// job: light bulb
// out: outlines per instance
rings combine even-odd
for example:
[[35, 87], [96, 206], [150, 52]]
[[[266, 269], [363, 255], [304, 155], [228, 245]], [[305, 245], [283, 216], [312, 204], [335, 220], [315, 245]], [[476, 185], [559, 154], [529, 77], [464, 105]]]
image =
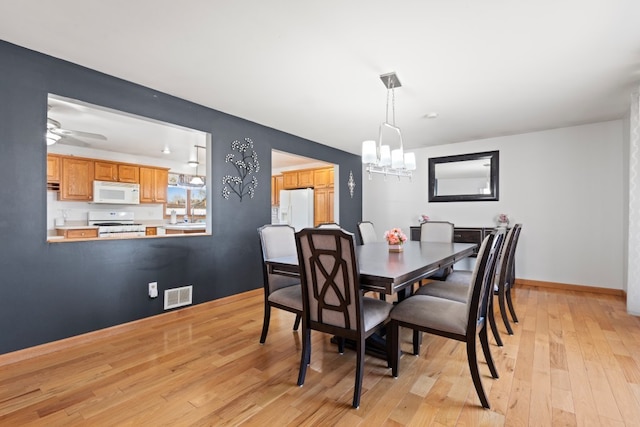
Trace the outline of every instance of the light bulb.
[[367, 140], [362, 143], [362, 163], [366, 164], [377, 163], [376, 146], [376, 142], [372, 140]]
[[384, 145], [380, 147], [380, 166], [390, 166], [391, 164], [391, 153], [390, 146], [386, 145]]

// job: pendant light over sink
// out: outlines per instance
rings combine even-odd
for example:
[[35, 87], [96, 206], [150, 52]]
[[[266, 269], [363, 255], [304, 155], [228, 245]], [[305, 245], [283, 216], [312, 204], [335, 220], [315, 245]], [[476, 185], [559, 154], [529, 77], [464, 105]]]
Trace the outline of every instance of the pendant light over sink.
[[196, 168], [196, 172], [194, 177], [190, 180], [190, 184], [195, 185], [201, 186], [205, 184], [202, 178], [198, 175], [199, 159], [199, 149], [204, 147], [197, 145], [195, 145], [196, 151], [196, 158], [195, 160], [191, 160], [187, 163], [191, 166]]

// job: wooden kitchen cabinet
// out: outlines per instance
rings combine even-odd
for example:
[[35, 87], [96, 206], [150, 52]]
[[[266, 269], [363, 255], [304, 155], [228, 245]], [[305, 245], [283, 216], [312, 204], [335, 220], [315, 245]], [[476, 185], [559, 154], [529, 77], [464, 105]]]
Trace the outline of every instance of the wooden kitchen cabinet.
[[334, 222], [334, 187], [327, 187], [325, 188], [318, 188], [314, 189], [314, 225], [317, 226], [323, 223], [330, 223]]
[[272, 176], [271, 183], [271, 204], [275, 206], [275, 205], [279, 205], [280, 190], [284, 189], [284, 180], [283, 175]]
[[126, 182], [129, 183], [139, 183], [139, 167], [134, 165], [122, 164], [111, 162], [99, 161], [95, 161], [94, 174], [94, 179], [101, 181]]
[[94, 160], [70, 157], [62, 157], [61, 162], [62, 168], [59, 198], [61, 200], [89, 201], [93, 201]]
[[334, 174], [333, 171], [333, 167], [329, 168], [325, 168], [313, 170], [314, 177], [313, 178], [314, 188], [323, 188], [333, 186], [333, 178]]
[[146, 227], [145, 230], [145, 235], [148, 236], [153, 236], [157, 235], [157, 227]]
[[335, 222], [334, 215], [334, 170], [332, 166], [331, 168], [314, 169], [314, 219], [315, 227], [322, 223], [330, 223]]
[[95, 161], [94, 168], [94, 179], [101, 181], [118, 181], [118, 164], [116, 163], [99, 161]]
[[48, 154], [47, 157], [47, 183], [59, 183], [61, 174], [61, 160], [60, 156]]
[[135, 165], [122, 164], [118, 164], [118, 182], [135, 183], [139, 183], [140, 179], [139, 178], [139, 167]]
[[57, 235], [62, 236], [66, 239], [94, 238], [98, 237], [98, 228], [89, 228], [85, 229], [57, 229]]
[[282, 177], [283, 175], [283, 188], [286, 189], [294, 189], [298, 188], [298, 174], [297, 170], [292, 172], [283, 172]]
[[304, 188], [313, 187], [314, 185], [314, 170], [310, 169], [311, 170], [304, 170], [298, 171], [298, 187], [300, 188]]
[[314, 169], [309, 169], [305, 170], [300, 170], [283, 172], [283, 188], [286, 189], [309, 188], [314, 187]]
[[139, 167], [140, 185], [140, 203], [165, 203], [167, 200], [168, 170], [159, 168]]

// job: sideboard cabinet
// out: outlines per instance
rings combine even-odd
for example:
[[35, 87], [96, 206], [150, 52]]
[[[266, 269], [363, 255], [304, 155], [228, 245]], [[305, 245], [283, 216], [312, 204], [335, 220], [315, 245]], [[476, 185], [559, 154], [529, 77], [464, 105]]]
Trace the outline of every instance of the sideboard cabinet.
[[[475, 251], [476, 254], [484, 238], [496, 228], [491, 227], [454, 227], [454, 243], [474, 243], [478, 245]], [[421, 226], [410, 226], [410, 239], [416, 241], [420, 241], [421, 233]]]

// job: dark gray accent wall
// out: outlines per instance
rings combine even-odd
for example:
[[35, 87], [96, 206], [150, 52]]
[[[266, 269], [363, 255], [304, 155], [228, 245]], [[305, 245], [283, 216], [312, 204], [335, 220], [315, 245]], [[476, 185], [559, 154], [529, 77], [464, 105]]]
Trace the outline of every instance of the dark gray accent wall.
[[[261, 260], [256, 229], [270, 220], [270, 190], [271, 150], [275, 149], [334, 163], [339, 166], [339, 223], [354, 232], [362, 213], [361, 157], [254, 123], [89, 69], [0, 41], [0, 354], [163, 313], [162, 298], [150, 300], [146, 296], [148, 282], [157, 281], [160, 293], [169, 288], [193, 283], [195, 304], [261, 287]], [[44, 142], [48, 93], [55, 94], [211, 133], [212, 139], [212, 236], [59, 243], [46, 243], [46, 146]], [[252, 138], [260, 161], [259, 184], [254, 199], [222, 198], [222, 176], [233, 172], [224, 160], [234, 139]], [[352, 170], [357, 183], [353, 199], [349, 194], [346, 182]]]

